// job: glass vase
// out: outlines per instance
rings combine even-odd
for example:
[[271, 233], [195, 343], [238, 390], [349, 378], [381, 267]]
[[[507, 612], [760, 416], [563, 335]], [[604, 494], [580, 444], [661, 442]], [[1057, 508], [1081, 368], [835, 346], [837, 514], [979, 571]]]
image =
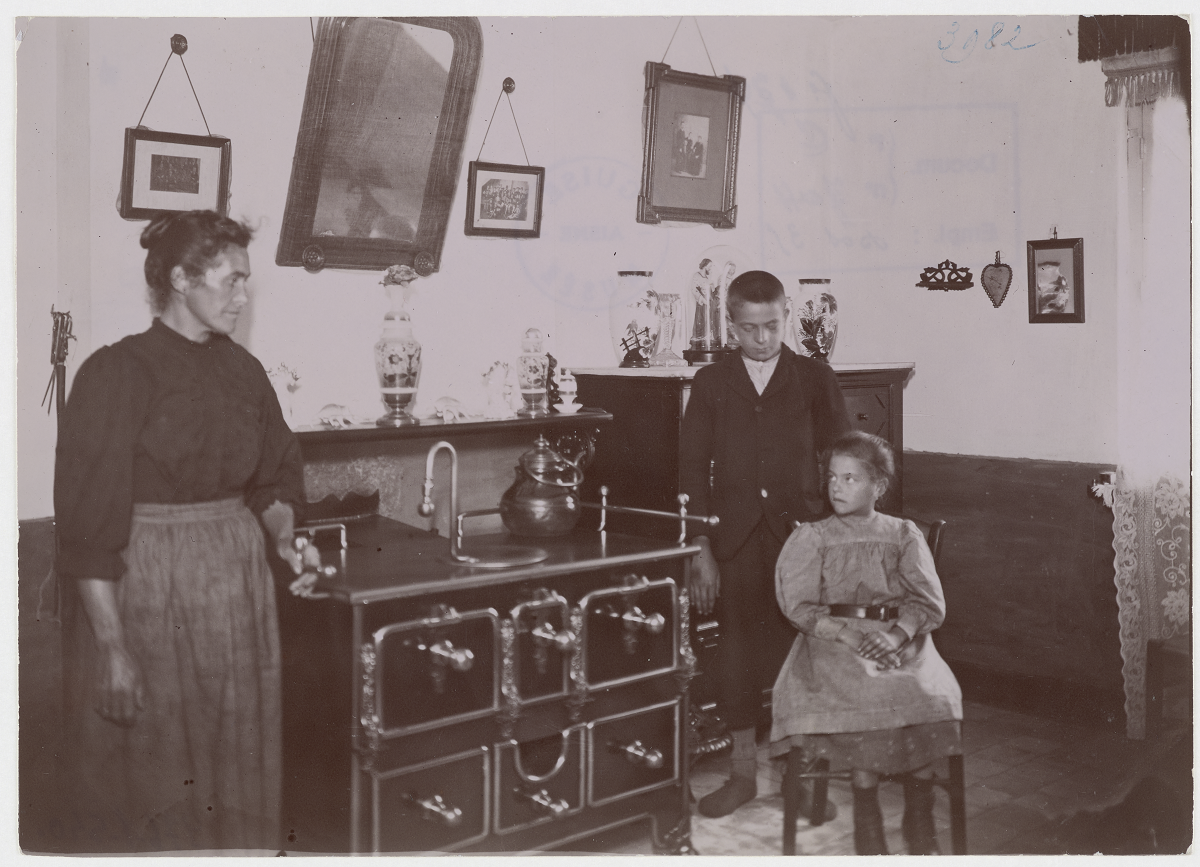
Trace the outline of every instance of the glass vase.
[[677, 347], [677, 336], [680, 332], [680, 322], [679, 317], [682, 310], [681, 296], [674, 293], [658, 293], [660, 320], [660, 327], [656, 353], [650, 359], [650, 367], [676, 367], [687, 366], [687, 361], [675, 351]]
[[659, 298], [653, 287], [653, 271], [618, 271], [618, 283], [610, 304], [609, 313], [610, 334], [621, 368], [648, 367], [650, 358], [653, 354], [660, 333], [660, 311]]

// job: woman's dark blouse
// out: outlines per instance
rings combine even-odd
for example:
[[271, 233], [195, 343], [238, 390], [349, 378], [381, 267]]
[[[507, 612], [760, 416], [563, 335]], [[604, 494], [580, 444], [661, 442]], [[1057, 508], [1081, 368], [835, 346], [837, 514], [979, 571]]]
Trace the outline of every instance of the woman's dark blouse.
[[186, 504], [241, 496], [256, 515], [278, 499], [298, 510], [303, 504], [303, 464], [298, 442], [283, 417], [275, 392], [261, 364], [246, 350], [224, 335], [213, 335], [207, 343], [195, 343], [156, 319], [148, 330], [97, 350], [78, 370], [58, 432], [54, 492], [59, 574], [72, 578], [119, 579], [126, 569], [121, 554], [129, 539], [133, 503]]

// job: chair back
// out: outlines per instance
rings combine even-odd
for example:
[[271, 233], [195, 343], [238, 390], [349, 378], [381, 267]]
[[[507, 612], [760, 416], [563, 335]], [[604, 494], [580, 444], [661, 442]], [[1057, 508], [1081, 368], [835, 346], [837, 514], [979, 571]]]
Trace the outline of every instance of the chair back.
[[942, 546], [943, 532], [947, 522], [939, 519], [929, 522], [913, 518], [909, 518], [922, 532], [925, 536], [936, 567], [940, 566], [940, 554]]

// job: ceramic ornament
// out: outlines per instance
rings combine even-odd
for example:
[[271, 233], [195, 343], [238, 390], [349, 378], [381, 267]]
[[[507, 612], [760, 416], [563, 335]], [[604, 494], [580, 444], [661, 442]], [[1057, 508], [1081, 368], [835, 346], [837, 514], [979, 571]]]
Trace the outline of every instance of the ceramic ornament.
[[1010, 266], [1001, 262], [1000, 254], [998, 250], [995, 255], [995, 262], [987, 265], [982, 269], [980, 277], [982, 285], [992, 303], [994, 308], [999, 308], [1006, 296], [1012, 281], [1013, 273]]

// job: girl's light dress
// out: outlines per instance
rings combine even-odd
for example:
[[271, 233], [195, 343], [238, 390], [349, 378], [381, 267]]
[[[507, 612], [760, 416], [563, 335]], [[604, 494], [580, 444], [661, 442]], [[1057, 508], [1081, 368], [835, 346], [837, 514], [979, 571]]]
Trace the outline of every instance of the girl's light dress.
[[[961, 752], [962, 692], [952, 672], [937, 652], [929, 633], [941, 624], [945, 615], [944, 597], [928, 545], [913, 522], [876, 512], [868, 518], [832, 516], [820, 522], [800, 525], [784, 545], [776, 567], [776, 595], [782, 611], [800, 632], [777, 678], [773, 693], [772, 754], [784, 754], [793, 746], [803, 746], [811, 757], [827, 757], [833, 765], [890, 774], [914, 770], [940, 757]], [[845, 624], [860, 631], [887, 630], [896, 624], [913, 639], [900, 648], [900, 667], [888, 670], [858, 655], [852, 648], [835, 640]], [[897, 607], [900, 615], [893, 622], [828, 616], [832, 604]]]

